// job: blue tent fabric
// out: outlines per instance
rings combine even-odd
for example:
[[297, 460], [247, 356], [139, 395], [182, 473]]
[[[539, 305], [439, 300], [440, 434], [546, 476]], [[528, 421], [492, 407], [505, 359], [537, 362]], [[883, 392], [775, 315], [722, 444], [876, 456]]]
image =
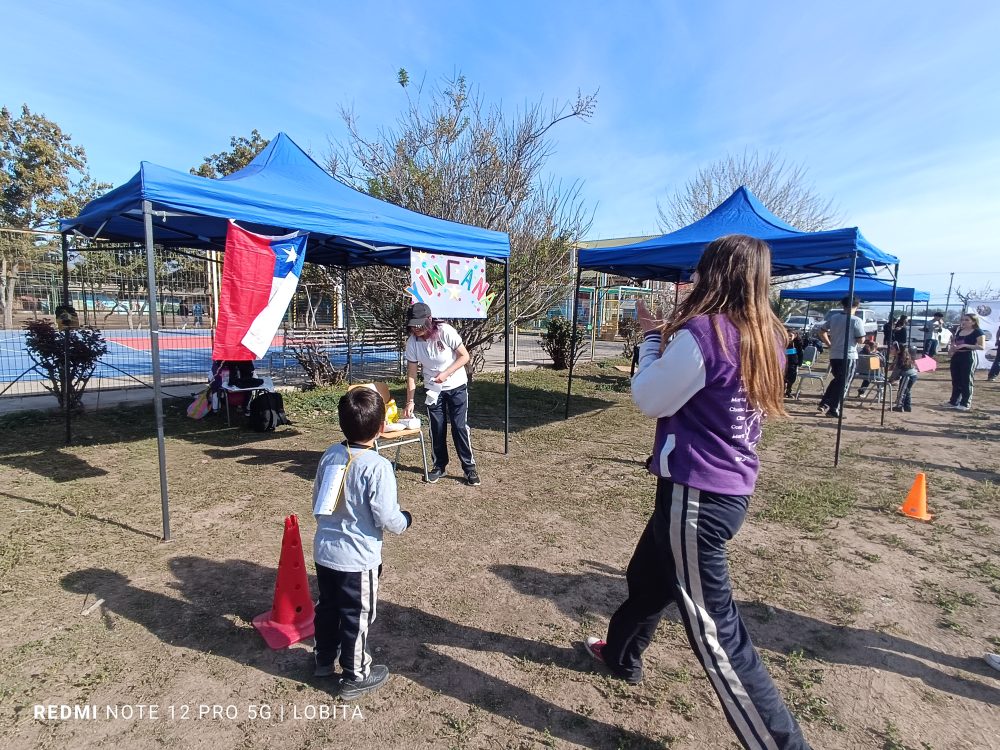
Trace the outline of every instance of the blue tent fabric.
[[[840, 300], [849, 293], [849, 277], [841, 276], [822, 284], [806, 288], [785, 289], [780, 292], [780, 298], [817, 301], [822, 300]], [[892, 284], [879, 279], [858, 275], [855, 280], [855, 296], [865, 302], [890, 302], [893, 297]], [[896, 302], [929, 302], [930, 293], [907, 287], [897, 287], [895, 296]]]
[[857, 269], [897, 264], [898, 258], [880, 250], [866, 240], [857, 227], [814, 232], [801, 232], [775, 216], [745, 187], [740, 187], [725, 201], [704, 217], [681, 229], [649, 240], [629, 245], [579, 251], [579, 262], [581, 268], [641, 279], [673, 280], [687, 278], [694, 269], [706, 245], [723, 236], [731, 234], [745, 234], [766, 241], [772, 249], [772, 273], [777, 276], [808, 272], [824, 272], [850, 270], [852, 256], [857, 252]]
[[408, 267], [411, 249], [504, 261], [511, 254], [508, 234], [438, 219], [394, 205], [355, 190], [331, 176], [284, 133], [279, 133], [247, 167], [222, 179], [208, 179], [142, 161], [140, 171], [126, 183], [86, 205], [78, 218], [61, 221], [61, 230], [117, 241], [143, 241], [142, 201], [151, 200], [154, 213], [154, 239], [159, 244], [188, 247], [223, 247], [228, 219], [234, 219], [249, 230], [265, 234], [282, 234], [296, 230], [310, 232], [308, 261], [326, 265], [359, 266], [375, 263]]

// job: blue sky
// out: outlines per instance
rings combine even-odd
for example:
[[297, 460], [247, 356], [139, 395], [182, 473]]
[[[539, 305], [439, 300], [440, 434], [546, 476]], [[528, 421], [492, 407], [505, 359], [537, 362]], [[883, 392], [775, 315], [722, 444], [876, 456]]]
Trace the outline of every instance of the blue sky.
[[285, 5], [256, 2], [34, 2], [7, 3], [2, 16], [8, 30], [0, 54], [0, 103], [14, 109], [24, 103], [59, 123], [88, 153], [92, 175], [119, 185], [135, 172], [141, 159], [184, 170], [255, 127], [268, 137], [281, 130], [320, 157], [343, 132], [339, 108], [352, 106], [368, 133], [394, 119], [406, 102], [395, 72], [405, 66], [413, 80], [434, 80], [460, 70], [489, 99], [510, 108], [601, 90], [592, 121], [560, 124], [548, 170], [558, 179], [582, 181], [582, 195], [595, 214], [591, 238], [657, 233], [657, 204], [705, 165], [732, 152], [773, 150], [806, 168], [814, 191], [833, 200], [845, 226], [858, 226], [873, 243], [901, 257], [902, 283], [929, 290], [943, 301], [951, 271], [960, 287], [1000, 286], [1000, 6], [983, 2], [703, 2], [411, 2], [359, 3], [304, 1]]

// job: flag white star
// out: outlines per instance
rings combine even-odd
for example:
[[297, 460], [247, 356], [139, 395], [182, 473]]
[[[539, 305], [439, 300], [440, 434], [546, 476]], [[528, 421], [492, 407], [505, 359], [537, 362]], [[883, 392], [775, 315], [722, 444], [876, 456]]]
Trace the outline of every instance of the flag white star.
[[282, 248], [286, 252], [287, 258], [288, 263], [294, 263], [297, 257], [297, 254], [295, 250], [294, 246], [291, 245], [286, 247]]

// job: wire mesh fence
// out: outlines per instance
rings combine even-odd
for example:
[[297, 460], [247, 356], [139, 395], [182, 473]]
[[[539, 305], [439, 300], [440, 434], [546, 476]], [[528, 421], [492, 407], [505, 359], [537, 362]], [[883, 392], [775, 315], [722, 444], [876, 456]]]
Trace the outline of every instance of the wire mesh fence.
[[[77, 312], [80, 325], [100, 329], [109, 349], [98, 363], [88, 387], [89, 391], [149, 386], [152, 382], [149, 291], [145, 249], [141, 245], [101, 243], [89, 246], [85, 242], [74, 245], [67, 264], [68, 300]], [[154, 254], [161, 375], [164, 389], [205, 384], [210, 376], [221, 276], [221, 257], [218, 253], [157, 247]], [[53, 318], [64, 297], [62, 252], [57, 236], [27, 235], [0, 229], [0, 257], [5, 263], [2, 276], [0, 330], [0, 398], [45, 394], [45, 376], [32, 359], [25, 342], [27, 322]], [[341, 295], [342, 275], [334, 268], [306, 274], [267, 353], [256, 364], [257, 371], [272, 377], [276, 385], [302, 385], [311, 381], [300, 357], [303, 341], [310, 340], [332, 369], [346, 370], [348, 350]], [[403, 331], [380, 329], [359, 318], [351, 323], [351, 373], [354, 379], [392, 379], [405, 375]], [[539, 328], [511, 331], [510, 364], [539, 364], [551, 361], [541, 345]], [[503, 368], [506, 349], [501, 339], [486, 352], [487, 369]], [[583, 358], [617, 356], [618, 344], [611, 348], [592, 345], [585, 350]], [[178, 388], [178, 393], [190, 393], [190, 389]]]

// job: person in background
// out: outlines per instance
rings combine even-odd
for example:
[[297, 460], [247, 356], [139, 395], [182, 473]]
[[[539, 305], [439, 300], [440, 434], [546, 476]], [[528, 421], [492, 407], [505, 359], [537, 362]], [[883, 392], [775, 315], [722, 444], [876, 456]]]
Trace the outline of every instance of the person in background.
[[923, 327], [924, 336], [924, 340], [923, 355], [932, 357], [935, 356], [940, 342], [940, 338], [944, 327], [944, 315], [940, 312], [936, 312], [933, 316], [932, 320]]
[[792, 328], [786, 328], [787, 338], [785, 353], [785, 360], [786, 360], [784, 381], [785, 385], [785, 397], [792, 397], [792, 389], [797, 379], [798, 369], [802, 365], [803, 344], [802, 335], [800, 330]]
[[204, 308], [200, 302], [195, 302], [193, 306], [192, 311], [194, 318], [194, 324], [197, 328], [203, 325], [203, 320]]
[[771, 254], [767, 244], [749, 236], [731, 235], [711, 242], [704, 250], [692, 279], [692, 290], [665, 325], [653, 320], [641, 301], [636, 305], [645, 340], [641, 344], [639, 370], [632, 380], [632, 399], [645, 416], [656, 419], [653, 456], [648, 469], [657, 478], [654, 510], [638, 542], [626, 572], [628, 597], [611, 618], [605, 640], [590, 636], [583, 643], [589, 655], [622, 681], [635, 684], [643, 679], [642, 658], [669, 603], [677, 602], [690, 645], [718, 696], [729, 724], [745, 749], [808, 750], [808, 744], [759, 657], [733, 599], [726, 547], [744, 522], [760, 466], [756, 450], [763, 418], [783, 416], [781, 355], [785, 345], [785, 331], [769, 305]]
[[969, 410], [973, 393], [974, 375], [978, 359], [976, 352], [984, 349], [985, 333], [979, 326], [978, 316], [971, 312], [962, 315], [959, 328], [952, 340], [948, 350], [951, 354], [950, 371], [952, 383], [952, 395], [947, 405], [958, 410], [965, 411]]
[[[841, 300], [842, 311], [830, 315], [822, 327], [819, 334], [824, 343], [829, 349], [830, 363], [832, 378], [818, 406], [817, 416], [839, 417], [843, 402], [853, 377], [858, 355], [857, 347], [865, 338], [864, 322], [854, 314], [860, 304], [860, 300], [848, 296]], [[846, 360], [844, 350], [846, 341], [847, 347]]]
[[188, 318], [190, 314], [190, 310], [185, 301], [181, 301], [179, 305], [178, 312], [182, 320], [182, 329], [186, 329], [188, 325]]
[[[859, 356], [866, 356], [868, 357], [875, 356], [879, 358], [880, 362], [884, 364], [884, 360], [879, 353], [877, 344], [874, 338], [867, 338], [864, 343]], [[864, 396], [871, 381], [865, 378], [863, 378], [858, 391], [858, 397], [860, 398]]]
[[1000, 374], [1000, 336], [998, 336], [997, 347], [992, 365], [988, 374], [987, 381], [991, 382], [995, 381]]
[[919, 376], [919, 372], [915, 365], [915, 355], [912, 347], [905, 346], [898, 349], [889, 378], [890, 384], [899, 380], [896, 403], [890, 410], [900, 412], [911, 412], [911, 398], [912, 388]]
[[459, 334], [452, 326], [435, 320], [428, 305], [424, 303], [414, 303], [407, 312], [407, 326], [410, 333], [404, 355], [407, 362], [407, 399], [403, 416], [409, 418], [413, 416], [415, 404], [414, 398], [418, 365], [422, 367], [426, 396], [426, 403], [432, 443], [433, 467], [428, 476], [428, 482], [435, 483], [445, 476], [448, 462], [447, 432], [449, 422], [452, 429], [452, 438], [468, 484], [474, 486], [481, 484], [471, 444], [471, 433], [467, 423], [468, 411], [468, 379], [465, 366], [471, 358]]
[[908, 341], [909, 333], [908, 329], [909, 325], [909, 318], [905, 315], [900, 315], [893, 326], [890, 346], [903, 347], [908, 345]]

